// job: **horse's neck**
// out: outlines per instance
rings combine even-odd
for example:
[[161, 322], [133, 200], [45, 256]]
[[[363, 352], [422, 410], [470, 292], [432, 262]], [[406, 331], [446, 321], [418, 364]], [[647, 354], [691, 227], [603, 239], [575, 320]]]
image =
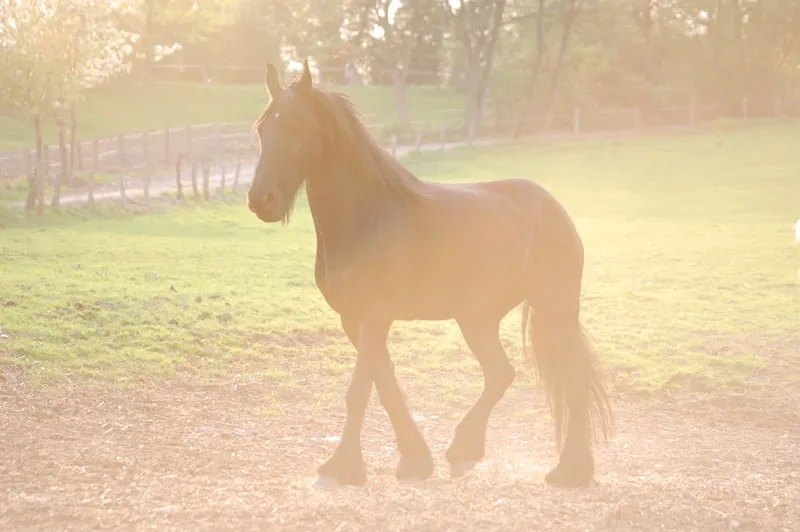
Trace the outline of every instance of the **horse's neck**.
[[324, 241], [325, 248], [330, 250], [338, 248], [350, 241], [354, 233], [358, 230], [362, 216], [363, 202], [362, 198], [347, 181], [346, 176], [341, 172], [334, 171], [325, 175], [316, 176], [310, 180], [307, 189], [307, 195], [318, 239]]

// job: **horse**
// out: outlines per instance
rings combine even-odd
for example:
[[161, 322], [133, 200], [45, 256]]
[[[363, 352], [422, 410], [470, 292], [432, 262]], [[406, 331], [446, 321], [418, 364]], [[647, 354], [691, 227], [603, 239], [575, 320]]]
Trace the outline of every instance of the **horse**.
[[545, 383], [547, 402], [554, 421], [558, 464], [545, 475], [545, 483], [560, 487], [581, 487], [592, 483], [595, 467], [591, 444], [601, 435], [607, 441], [613, 429], [613, 416], [603, 372], [590, 339], [579, 318], [584, 248], [575, 226], [564, 207], [544, 187], [524, 178], [471, 183], [440, 183], [421, 180], [372, 138], [354, 105], [345, 95], [323, 89], [313, 82], [307, 59], [301, 75], [285, 87], [274, 65], [266, 64], [265, 83], [270, 101], [253, 125], [261, 149], [247, 197], [248, 208], [262, 223], [288, 222], [301, 185], [305, 186], [316, 235], [315, 282], [326, 302], [339, 316], [342, 329], [357, 353], [345, 397], [346, 415], [340, 441], [331, 456], [317, 468], [316, 485], [365, 485], [367, 478], [360, 442], [364, 416], [374, 383], [381, 404], [390, 418], [400, 456], [395, 475], [400, 482], [426, 481], [435, 472], [432, 454], [405, 402], [386, 343], [393, 322], [415, 320], [455, 320], [466, 343], [482, 368], [485, 387], [457, 426], [446, 454], [452, 478], [464, 475], [484, 458], [487, 426], [491, 412], [514, 381], [516, 372], [499, 340], [500, 320], [522, 304], [522, 346], [532, 361], [538, 380]]

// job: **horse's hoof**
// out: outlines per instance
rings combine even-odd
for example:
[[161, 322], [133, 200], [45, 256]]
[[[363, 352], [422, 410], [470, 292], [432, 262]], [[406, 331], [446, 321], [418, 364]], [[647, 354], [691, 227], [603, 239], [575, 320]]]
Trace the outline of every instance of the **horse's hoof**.
[[559, 464], [559, 465], [547, 474], [544, 479], [546, 483], [554, 487], [561, 488], [582, 488], [591, 485], [593, 478], [593, 471], [590, 469], [582, 468], [570, 469]]
[[477, 461], [466, 461], [468, 462], [455, 463], [451, 464], [451, 477], [456, 478], [466, 475], [468, 473], [476, 467], [478, 463]]
[[407, 458], [401, 455], [396, 474], [397, 482], [404, 483], [418, 483], [423, 482], [433, 475], [434, 467], [432, 458], [429, 453], [419, 455], [413, 458]]
[[327, 489], [331, 489], [339, 487], [342, 485], [336, 478], [318, 475], [316, 475], [312, 484], [315, 487]]
[[322, 487], [349, 486], [362, 486], [366, 484], [367, 478], [366, 471], [360, 455], [354, 458], [343, 458], [344, 455], [334, 454], [331, 458], [317, 469], [317, 475], [313, 484]]

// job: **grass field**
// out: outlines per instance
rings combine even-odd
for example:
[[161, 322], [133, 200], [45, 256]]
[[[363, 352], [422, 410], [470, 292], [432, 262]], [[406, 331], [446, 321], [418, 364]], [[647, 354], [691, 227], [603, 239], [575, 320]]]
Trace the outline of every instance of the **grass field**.
[[[800, 249], [792, 243], [792, 226], [798, 214], [800, 160], [795, 149], [797, 126], [681, 137], [514, 145], [413, 157], [408, 163], [427, 180], [475, 180], [519, 176], [540, 180], [557, 194], [575, 217], [587, 249], [584, 316], [621, 384], [650, 391], [691, 383], [698, 386], [728, 385], [742, 389], [754, 383], [750, 376], [766, 363], [760, 342], [795, 330], [800, 303], [796, 273], [800, 263]], [[252, 364], [269, 369], [279, 386], [294, 387], [308, 370], [343, 383], [350, 369], [351, 349], [342, 339], [334, 313], [327, 308], [313, 283], [314, 234], [307, 207], [302, 203], [294, 223], [287, 228], [259, 224], [242, 205], [199, 207], [133, 218], [59, 222], [46, 230], [27, 226], [2, 232], [3, 317], [0, 324], [7, 333], [5, 357], [42, 376], [214, 375]], [[436, 381], [436, 372], [461, 367], [475, 369], [453, 324], [400, 324], [393, 341], [402, 369]], [[517, 358], [518, 324], [516, 314], [507, 318], [506, 339]]]
[[11, 459], [0, 463], [0, 528], [53, 529], [64, 525], [107, 528], [154, 526], [173, 529], [402, 530], [651, 530], [797, 530], [800, 523], [798, 442], [800, 386], [800, 282], [800, 246], [794, 243], [793, 225], [800, 214], [800, 125], [772, 125], [688, 135], [502, 145], [413, 156], [404, 161], [425, 179], [462, 181], [524, 176], [545, 184], [567, 205], [587, 247], [583, 313], [609, 374], [618, 422], [617, 438], [598, 453], [599, 483], [587, 491], [565, 492], [544, 487], [540, 477], [554, 463], [551, 425], [520, 351], [518, 313], [504, 322], [503, 337], [519, 377], [491, 419], [486, 461], [465, 479], [450, 479], [441, 463], [455, 425], [483, 386], [478, 367], [452, 323], [405, 323], [395, 326], [390, 341], [398, 377], [442, 471], [421, 488], [397, 487], [392, 474], [397, 459], [390, 424], [373, 396], [362, 442], [371, 477], [370, 489], [323, 492], [308, 487], [314, 468], [332, 452], [342, 424], [344, 391], [353, 363], [353, 351], [313, 283], [314, 234], [307, 206], [302, 200], [290, 227], [262, 225], [242, 203], [167, 208], [156, 214], [122, 215], [108, 211], [103, 218], [50, 217], [41, 222], [18, 222], [0, 232], [0, 453]]
[[[191, 83], [155, 81], [148, 85], [118, 84], [91, 91], [78, 109], [78, 132], [83, 139], [141, 132], [146, 130], [206, 123], [254, 120], [268, 101], [264, 85], [195, 84]], [[408, 88], [408, 106], [411, 119], [437, 117], [443, 110], [462, 109], [463, 96], [450, 90], [425, 86]], [[370, 86], [347, 86], [337, 89], [350, 95], [364, 114], [376, 114], [380, 121], [392, 123], [398, 120], [392, 87]], [[0, 116], [0, 150], [26, 148], [33, 146], [33, 130], [29, 121]], [[57, 140], [54, 124], [49, 121], [45, 123], [45, 142], [52, 143]]]

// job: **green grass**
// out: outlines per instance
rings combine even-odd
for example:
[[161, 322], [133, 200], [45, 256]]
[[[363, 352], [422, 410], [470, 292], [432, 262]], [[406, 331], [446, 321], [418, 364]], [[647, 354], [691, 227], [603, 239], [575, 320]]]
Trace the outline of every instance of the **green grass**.
[[[770, 352], [793, 356], [780, 348], [800, 316], [800, 247], [794, 244], [792, 226], [800, 214], [800, 160], [796, 155], [800, 126], [772, 125], [750, 129], [622, 140], [528, 143], [414, 156], [406, 161], [422, 178], [442, 180], [477, 180], [511, 177], [533, 178], [551, 188], [573, 215], [587, 247], [583, 315], [619, 388], [649, 392], [679, 388], [739, 390], [755, 384], [771, 363]], [[49, 218], [41, 228], [27, 221], [0, 232], [0, 326], [9, 337], [0, 341], [0, 358], [23, 367], [35, 378], [212, 378], [250, 373], [273, 382], [272, 393], [293, 393], [313, 384], [339, 395], [352, 367], [353, 351], [340, 332], [336, 315], [326, 306], [313, 281], [314, 233], [306, 203], [302, 200], [290, 227], [260, 224], [242, 204], [183, 207], [159, 214], [75, 221], [69, 218]], [[399, 372], [437, 398], [454, 397], [480, 386], [479, 371], [453, 323], [398, 323], [390, 341]], [[527, 371], [519, 349], [519, 315], [515, 312], [504, 322], [503, 337], [522, 375]]]
[[[267, 96], [263, 85], [198, 84], [178, 82], [154, 82], [144, 86], [128, 83], [109, 86], [88, 93], [78, 112], [78, 129], [81, 139], [87, 139], [140, 132], [150, 129], [159, 129], [205, 123], [255, 120], [267, 102]], [[434, 118], [441, 115], [442, 110], [462, 109], [463, 97], [450, 90], [421, 86], [408, 88], [408, 107], [411, 118]], [[353, 97], [363, 114], [376, 114], [381, 122], [394, 123], [397, 119], [392, 87], [350, 86], [337, 88]], [[28, 120], [0, 116], [0, 150], [27, 148], [33, 146], [33, 130]], [[45, 126], [45, 142], [52, 144], [58, 140], [52, 121], [46, 121]]]

